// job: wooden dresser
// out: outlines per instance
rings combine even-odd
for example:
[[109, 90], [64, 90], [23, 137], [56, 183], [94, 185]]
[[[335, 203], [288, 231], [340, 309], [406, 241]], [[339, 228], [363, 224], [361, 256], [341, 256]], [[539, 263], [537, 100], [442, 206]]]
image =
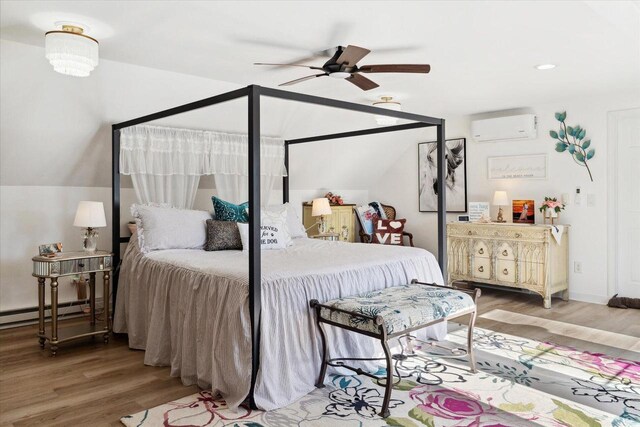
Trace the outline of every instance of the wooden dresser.
[[568, 300], [568, 233], [569, 227], [565, 225], [560, 245], [551, 234], [551, 225], [531, 225], [487, 223], [447, 223], [448, 268], [449, 282], [463, 281], [496, 285], [512, 288], [528, 290], [542, 296], [545, 308], [551, 308], [551, 295], [561, 291], [563, 300]]
[[[338, 233], [340, 241], [354, 242], [356, 237], [355, 218], [355, 204], [346, 204], [342, 205], [331, 205], [332, 214], [324, 217], [327, 222], [328, 231]], [[311, 216], [312, 208], [312, 204], [303, 203], [303, 222], [305, 229], [311, 227], [307, 232], [310, 237], [319, 234], [318, 227], [313, 225], [320, 219]]]

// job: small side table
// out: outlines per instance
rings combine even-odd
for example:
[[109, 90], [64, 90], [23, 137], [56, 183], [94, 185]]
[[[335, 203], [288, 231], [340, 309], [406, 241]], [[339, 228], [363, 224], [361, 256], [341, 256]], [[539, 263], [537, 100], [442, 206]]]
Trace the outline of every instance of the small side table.
[[[92, 253], [86, 252], [67, 252], [53, 258], [41, 256], [33, 257], [33, 276], [38, 279], [39, 330], [38, 334], [40, 347], [44, 349], [45, 341], [49, 340], [51, 355], [55, 356], [60, 343], [85, 337], [102, 335], [105, 343], [109, 341], [110, 325], [109, 295], [110, 273], [112, 269], [112, 254], [106, 251], [96, 251]], [[58, 278], [82, 273], [89, 273], [91, 319], [90, 323], [58, 329]], [[103, 272], [104, 292], [103, 291], [104, 319], [103, 324], [97, 324], [96, 319], [95, 285], [96, 277], [96, 272]], [[45, 281], [48, 277], [50, 279], [51, 299], [51, 329], [48, 335], [45, 330]]]
[[340, 237], [340, 234], [336, 233], [321, 233], [323, 234], [319, 234], [311, 236], [312, 238], [317, 239], [327, 240], [334, 241], [338, 241]]

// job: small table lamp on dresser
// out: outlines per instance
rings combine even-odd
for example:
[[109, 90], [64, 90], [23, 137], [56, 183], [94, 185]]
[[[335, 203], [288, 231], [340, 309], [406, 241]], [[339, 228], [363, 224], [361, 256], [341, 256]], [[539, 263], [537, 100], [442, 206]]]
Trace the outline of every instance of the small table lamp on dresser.
[[503, 213], [502, 206], [508, 206], [509, 204], [508, 197], [506, 191], [495, 191], [493, 201], [493, 205], [499, 207], [499, 209], [497, 217], [496, 222], [500, 223], [504, 223], [506, 222], [503, 217]]
[[312, 211], [311, 215], [314, 217], [320, 217], [318, 224], [318, 230], [320, 234], [324, 234], [328, 231], [326, 226], [325, 215], [331, 215], [332, 213], [331, 207], [329, 201], [326, 197], [314, 199], [312, 203]]

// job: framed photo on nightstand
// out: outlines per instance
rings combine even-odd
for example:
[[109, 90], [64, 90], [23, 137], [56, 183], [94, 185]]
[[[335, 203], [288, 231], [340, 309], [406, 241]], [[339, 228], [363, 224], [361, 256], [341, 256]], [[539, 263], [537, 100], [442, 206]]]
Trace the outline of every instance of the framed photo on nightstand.
[[52, 243], [39, 245], [39, 256], [53, 257], [62, 252], [62, 244], [63, 243], [60, 242], [56, 243]]

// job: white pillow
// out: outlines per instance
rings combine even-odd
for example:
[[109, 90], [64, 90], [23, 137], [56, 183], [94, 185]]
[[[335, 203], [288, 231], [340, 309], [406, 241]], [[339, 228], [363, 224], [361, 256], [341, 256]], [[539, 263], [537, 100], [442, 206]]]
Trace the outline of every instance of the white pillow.
[[[272, 249], [284, 249], [292, 244], [292, 240], [287, 227], [287, 209], [283, 207], [280, 211], [261, 209], [261, 249], [269, 250]], [[243, 251], [247, 251], [249, 247], [249, 223], [237, 223], [243, 247]]]
[[203, 249], [206, 239], [206, 220], [211, 219], [211, 215], [205, 211], [180, 209], [153, 205], [143, 205], [133, 204], [130, 210], [136, 221], [138, 238], [141, 251], [145, 253], [156, 250], [169, 249]]
[[304, 226], [294, 206], [287, 202], [287, 203], [275, 205], [270, 205], [263, 208], [263, 211], [273, 211], [280, 212], [284, 207], [287, 211], [287, 226], [289, 233], [292, 238], [304, 237], [308, 237]]

